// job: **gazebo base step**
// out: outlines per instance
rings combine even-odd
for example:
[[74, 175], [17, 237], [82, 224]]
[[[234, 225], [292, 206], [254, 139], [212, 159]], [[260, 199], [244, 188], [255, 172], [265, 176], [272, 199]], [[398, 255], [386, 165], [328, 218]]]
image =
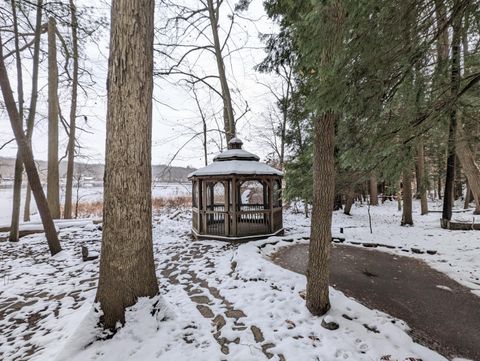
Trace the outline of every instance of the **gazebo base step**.
[[249, 241], [262, 239], [267, 238], [273, 236], [280, 236], [284, 234], [284, 230], [283, 228], [273, 233], [265, 234], [258, 234], [247, 236], [234, 236], [230, 237], [228, 236], [214, 235], [204, 234], [200, 234], [192, 228], [192, 234], [196, 240], [201, 240], [211, 240], [209, 239], [216, 240], [236, 242], [245, 242]]

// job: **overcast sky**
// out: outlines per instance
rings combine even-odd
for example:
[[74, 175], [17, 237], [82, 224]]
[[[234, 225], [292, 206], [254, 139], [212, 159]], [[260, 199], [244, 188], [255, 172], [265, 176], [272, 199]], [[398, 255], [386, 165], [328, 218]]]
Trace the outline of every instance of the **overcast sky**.
[[[274, 84], [276, 80], [272, 76], [260, 74], [252, 68], [264, 58], [263, 45], [258, 37], [259, 33], [272, 33], [274, 26], [265, 14], [261, 0], [254, 0], [248, 12], [242, 15], [251, 20], [237, 19], [238, 25], [233, 33], [230, 50], [242, 45], [243, 49], [232, 54], [226, 65], [231, 84], [233, 100], [238, 104], [238, 109], [243, 109], [247, 102], [250, 110], [239, 122], [237, 128], [238, 134], [243, 140], [247, 149], [265, 157], [267, 150], [261, 146], [262, 142], [258, 135], [268, 108], [274, 104], [274, 98], [262, 83]], [[153, 138], [152, 161], [156, 164], [166, 164], [171, 162], [172, 165], [200, 167], [204, 163], [201, 137], [194, 138], [194, 134], [201, 130], [199, 112], [191, 92], [182, 87], [178, 78], [155, 79], [153, 111]], [[86, 126], [82, 117], [78, 123], [86, 130], [79, 133], [79, 142], [82, 146], [81, 155], [89, 158], [91, 162], [104, 162], [106, 102], [106, 87], [108, 44], [108, 29], [96, 44], [90, 43], [85, 48], [86, 59], [82, 65], [91, 71], [96, 85], [81, 96], [78, 113], [87, 116]], [[47, 119], [37, 119], [33, 144], [34, 154], [37, 159], [47, 159]], [[216, 124], [212, 114], [221, 108], [221, 101], [218, 96], [199, 88], [199, 96], [204, 112], [209, 119], [209, 125]], [[211, 54], [203, 54], [194, 60], [196, 69], [207, 73], [216, 73], [215, 60]], [[0, 126], [0, 145], [13, 137], [6, 112], [2, 112]], [[46, 94], [46, 71], [40, 80], [41, 93], [39, 110], [45, 114]], [[60, 95], [63, 115], [68, 119], [69, 105], [69, 89], [65, 87]], [[109, 15], [108, 5], [102, 5], [95, 1], [83, 1], [94, 5], [98, 14]], [[24, 63], [25, 73], [25, 93], [29, 94], [29, 79], [31, 66], [27, 59]], [[15, 156], [16, 148], [13, 143], [0, 151], [0, 156]], [[218, 143], [212, 139], [209, 143], [209, 162], [218, 150]], [[58, 154], [62, 155], [66, 146], [65, 131], [60, 126], [61, 138], [61, 148]], [[228, 6], [222, 6], [223, 21], [222, 26], [228, 22], [227, 15], [231, 12]], [[10, 67], [11, 83], [16, 82], [14, 68]], [[163, 59], [156, 56], [156, 68], [161, 67]], [[157, 11], [156, 18], [163, 15]], [[43, 41], [44, 49], [47, 44]]]

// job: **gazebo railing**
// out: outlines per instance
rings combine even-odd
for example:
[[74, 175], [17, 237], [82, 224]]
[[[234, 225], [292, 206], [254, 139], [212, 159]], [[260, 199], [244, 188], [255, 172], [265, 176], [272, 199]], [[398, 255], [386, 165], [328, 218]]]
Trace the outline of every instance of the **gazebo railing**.
[[264, 209], [262, 205], [248, 205], [248, 207], [241, 207], [242, 210], [232, 211], [226, 211], [223, 205], [209, 206], [210, 210], [200, 211], [196, 208], [193, 209], [193, 228], [199, 233], [215, 236], [233, 236], [244, 237], [248, 236], [274, 233], [282, 228], [282, 207], [273, 208], [273, 212], [269, 209]]

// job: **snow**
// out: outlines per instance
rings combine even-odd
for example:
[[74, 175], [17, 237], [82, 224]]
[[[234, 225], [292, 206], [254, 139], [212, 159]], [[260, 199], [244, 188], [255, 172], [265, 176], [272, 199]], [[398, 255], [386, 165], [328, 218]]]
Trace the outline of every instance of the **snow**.
[[223, 152], [216, 155], [213, 159], [214, 163], [216, 161], [222, 161], [226, 159], [233, 158], [248, 160], [248, 159], [252, 159], [255, 161], [259, 161], [260, 159], [258, 156], [242, 149], [228, 149]]
[[283, 176], [282, 172], [264, 163], [255, 161], [237, 160], [232, 160], [228, 161], [216, 161], [205, 167], [197, 170], [189, 174], [188, 177], [200, 176], [234, 175], [232, 174], [241, 175], [274, 175]]
[[[142, 298], [126, 312], [126, 325], [109, 339], [97, 326], [100, 312], [94, 303], [99, 261], [81, 262], [81, 246], [85, 245], [93, 252], [99, 252], [101, 233], [96, 227], [79, 222], [60, 229], [63, 251], [54, 257], [49, 257], [44, 235], [25, 236], [18, 244], [0, 242], [0, 270], [3, 276], [0, 286], [0, 320], [0, 359], [63, 360], [213, 360], [283, 360], [337, 360], [370, 361], [384, 359], [403, 361], [410, 357], [431, 361], [446, 361], [444, 357], [412, 341], [405, 323], [379, 311], [369, 309], [335, 289], [330, 289], [332, 308], [325, 317], [314, 317], [309, 313], [301, 296], [306, 286], [305, 277], [270, 263], [269, 254], [288, 243], [280, 237], [237, 245], [216, 241], [192, 241], [189, 235], [191, 214], [186, 212], [171, 220], [167, 211], [154, 216], [154, 251], [161, 296], [153, 299]], [[335, 211], [333, 229], [337, 234], [342, 226], [346, 241], [375, 242], [392, 245], [398, 248], [382, 250], [423, 259], [431, 265], [474, 290], [479, 291], [480, 245], [477, 233], [442, 230], [439, 226], [439, 214], [420, 216], [415, 208], [415, 227], [399, 227], [401, 215], [394, 203], [371, 207], [373, 234], [369, 232], [367, 206], [353, 206], [351, 218]], [[299, 243], [309, 232], [309, 221], [302, 214], [285, 213], [285, 225], [289, 238]], [[438, 250], [436, 255], [408, 253], [397, 247]], [[339, 324], [338, 330], [330, 331], [320, 326], [322, 320]], [[201, 315], [200, 307], [208, 309], [212, 314]], [[155, 306], [155, 317], [151, 312]]]

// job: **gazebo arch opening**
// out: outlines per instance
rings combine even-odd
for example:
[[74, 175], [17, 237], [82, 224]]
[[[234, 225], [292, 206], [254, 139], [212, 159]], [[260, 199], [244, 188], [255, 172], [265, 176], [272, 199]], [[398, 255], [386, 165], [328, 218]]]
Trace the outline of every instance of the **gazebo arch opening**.
[[283, 233], [281, 190], [281, 180], [283, 173], [259, 161], [259, 157], [242, 149], [242, 141], [235, 137], [229, 144], [230, 149], [216, 156], [213, 163], [190, 174], [188, 178], [192, 180], [192, 233], [197, 238], [229, 239], [237, 240], [266, 237]]

